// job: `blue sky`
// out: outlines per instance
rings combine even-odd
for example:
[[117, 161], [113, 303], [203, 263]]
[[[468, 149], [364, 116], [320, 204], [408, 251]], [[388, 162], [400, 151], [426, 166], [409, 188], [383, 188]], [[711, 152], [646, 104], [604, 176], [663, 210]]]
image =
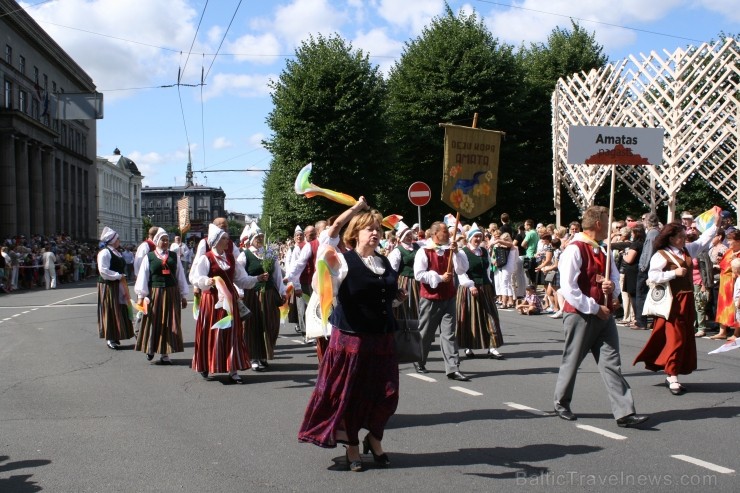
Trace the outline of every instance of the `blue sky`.
[[[138, 164], [148, 186], [183, 185], [189, 148], [197, 183], [223, 187], [227, 195], [227, 210], [248, 213], [261, 213], [262, 201], [241, 199], [261, 196], [263, 172], [199, 173], [206, 170], [268, 168], [271, 156], [259, 143], [270, 134], [265, 120], [272, 107], [267, 81], [277, 78], [297, 46], [310, 35], [338, 33], [358, 48], [365, 50], [385, 74], [403, 51], [404, 43], [417, 37], [433, 17], [443, 13], [444, 0], [284, 0], [268, 1], [238, 0], [37, 0], [21, 3], [42, 27], [85, 69], [105, 96], [105, 118], [97, 121], [97, 155], [110, 155], [115, 147]], [[740, 33], [740, 11], [735, 0], [525, 0], [521, 1], [447, 0], [453, 10], [477, 11], [496, 38], [514, 45], [543, 42], [555, 26], [570, 28], [570, 17], [577, 18], [584, 27], [593, 32], [611, 60], [618, 61], [632, 54], [668, 51], [716, 38], [719, 32]], [[180, 70], [182, 84], [199, 84], [202, 72], [207, 73], [204, 87], [160, 87], [175, 84]]]

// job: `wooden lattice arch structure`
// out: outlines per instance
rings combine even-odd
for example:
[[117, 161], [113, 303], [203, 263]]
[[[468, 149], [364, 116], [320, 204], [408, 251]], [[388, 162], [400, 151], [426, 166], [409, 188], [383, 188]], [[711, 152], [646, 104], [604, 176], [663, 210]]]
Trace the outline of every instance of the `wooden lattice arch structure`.
[[639, 60], [634, 56], [594, 71], [578, 73], [558, 82], [552, 98], [553, 118], [553, 157], [554, 200], [558, 223], [560, 223], [561, 183], [581, 211], [593, 204], [594, 198], [612, 169], [608, 166], [566, 164], [569, 125], [662, 128], [666, 131], [663, 150], [663, 164], [656, 166], [616, 166], [617, 177], [654, 212], [659, 202], [668, 202], [668, 221], [675, 216], [676, 194], [696, 172], [737, 209], [740, 202], [740, 176], [737, 120], [740, 106], [740, 44], [730, 37], [723, 42], [676, 50], [672, 54], [664, 50], [664, 58], [652, 51], [649, 56], [641, 55]]

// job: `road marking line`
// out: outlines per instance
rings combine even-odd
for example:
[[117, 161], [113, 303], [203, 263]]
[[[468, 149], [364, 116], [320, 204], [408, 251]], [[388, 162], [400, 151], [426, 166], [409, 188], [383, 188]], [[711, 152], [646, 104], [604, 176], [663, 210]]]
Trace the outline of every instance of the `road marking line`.
[[22, 314], [26, 314], [30, 312], [31, 311], [26, 311], [22, 312]]
[[66, 302], [67, 301], [83, 297], [92, 295], [97, 294], [97, 290], [89, 293], [61, 300], [57, 302], [49, 304], [44, 306], [47, 307], [55, 305]]
[[546, 412], [520, 404], [512, 402], [506, 402], [503, 404], [514, 409], [525, 411], [534, 414], [542, 416], [550, 416]]
[[2, 320], [5, 321], [11, 320], [11, 317], [6, 318]]
[[306, 343], [302, 340], [297, 340], [294, 339], [290, 341], [296, 343], [300, 344], [304, 344]]
[[728, 474], [734, 473], [736, 470], [731, 469], [721, 466], [705, 461], [685, 455], [677, 454], [679, 455], [671, 455], [671, 457], [703, 467], [719, 473]]
[[617, 440], [626, 440], [628, 437], [621, 435], [589, 425], [579, 425], [581, 424], [575, 426], [581, 429], [595, 433], [610, 438]]
[[456, 386], [454, 386], [449, 388], [464, 393], [474, 396], [482, 396], [483, 394], [479, 392], [475, 391], [462, 387]]
[[418, 374], [414, 373], [408, 373], [407, 375], [411, 377], [416, 378], [423, 381], [430, 382], [436, 382], [437, 380], [433, 378]]
[[15, 314], [10, 317], [13, 318], [20, 316], [22, 314]]

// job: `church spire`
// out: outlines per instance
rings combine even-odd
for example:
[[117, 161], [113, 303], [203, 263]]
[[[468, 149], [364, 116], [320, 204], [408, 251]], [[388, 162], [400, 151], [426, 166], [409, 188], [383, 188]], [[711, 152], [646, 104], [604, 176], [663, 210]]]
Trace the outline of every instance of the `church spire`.
[[191, 188], [194, 184], [193, 183], [193, 173], [192, 168], [191, 153], [189, 148], [188, 157], [188, 161], [186, 175], [186, 186]]

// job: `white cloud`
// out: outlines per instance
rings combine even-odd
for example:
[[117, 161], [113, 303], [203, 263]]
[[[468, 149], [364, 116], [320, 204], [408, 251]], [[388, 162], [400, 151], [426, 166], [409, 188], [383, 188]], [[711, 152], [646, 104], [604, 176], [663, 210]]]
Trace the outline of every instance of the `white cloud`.
[[328, 36], [341, 31], [341, 26], [348, 21], [348, 14], [335, 9], [328, 0], [295, 0], [291, 3], [277, 8], [271, 30], [275, 32], [292, 47], [297, 46], [311, 35], [321, 34]]
[[236, 54], [235, 59], [238, 61], [245, 61], [263, 64], [272, 64], [279, 58], [281, 46], [278, 40], [271, 32], [260, 36], [246, 35], [240, 37], [234, 41], [226, 44], [225, 52]]
[[[182, 46], [190, 46], [194, 32], [193, 21], [197, 13], [183, 0], [130, 0], [123, 2], [116, 0], [66, 0], [62, 2], [49, 2], [33, 7], [24, 2], [29, 13], [54, 40], [89, 74], [99, 89], [119, 89], [151, 85], [153, 81], [165, 78], [174, 83], [177, 77], [179, 54], [161, 48], [175, 49]], [[126, 92], [113, 92], [107, 95], [108, 99], [126, 96]], [[200, 70], [193, 67], [193, 73]]]
[[699, 0], [699, 4], [703, 5], [707, 9], [721, 14], [734, 22], [740, 22], [740, 7], [739, 9], [737, 0]]
[[247, 140], [248, 146], [251, 148], [256, 148], [263, 149], [262, 142], [266, 137], [265, 134], [259, 132], [249, 136]]
[[353, 49], [361, 49], [365, 53], [370, 55], [370, 61], [375, 64], [379, 65], [381, 72], [387, 75], [394, 62], [400, 57], [404, 44], [403, 42], [390, 38], [384, 29], [375, 28], [365, 33], [361, 32], [357, 33], [355, 38], [352, 42]]
[[380, 0], [377, 7], [379, 15], [389, 23], [400, 28], [410, 28], [414, 36], [420, 34], [423, 28], [428, 25], [431, 19], [443, 12], [444, 4], [441, 0], [415, 0], [411, 1], [389, 0]]
[[[655, 21], [664, 17], [673, 9], [681, 5], [684, 0], [664, 0], [660, 2], [647, 2], [643, 0], [622, 0], [619, 4], [619, 8], [613, 8], [614, 4], [612, 0], [591, 0], [587, 2], [573, 2], [569, 0], [526, 0], [518, 6], [523, 8], [513, 8], [503, 11], [499, 8], [495, 8], [485, 15], [485, 21], [494, 36], [504, 41], [518, 46], [523, 42], [527, 45], [531, 42], [544, 42], [555, 27], [571, 28], [571, 17], [589, 32], [595, 32], [597, 42], [604, 45], [607, 50], [628, 45], [636, 40], [636, 32], [615, 26], [636, 26]], [[607, 25], [588, 21], [596, 21], [613, 25]]]
[[233, 143], [230, 141], [225, 137], [217, 137], [214, 141], [212, 145], [213, 148], [218, 150], [233, 147]]
[[226, 94], [234, 95], [240, 97], [260, 97], [269, 95], [270, 91], [268, 85], [270, 79], [276, 80], [278, 76], [272, 75], [257, 75], [220, 73], [209, 77], [203, 96], [204, 100], [206, 100]]

